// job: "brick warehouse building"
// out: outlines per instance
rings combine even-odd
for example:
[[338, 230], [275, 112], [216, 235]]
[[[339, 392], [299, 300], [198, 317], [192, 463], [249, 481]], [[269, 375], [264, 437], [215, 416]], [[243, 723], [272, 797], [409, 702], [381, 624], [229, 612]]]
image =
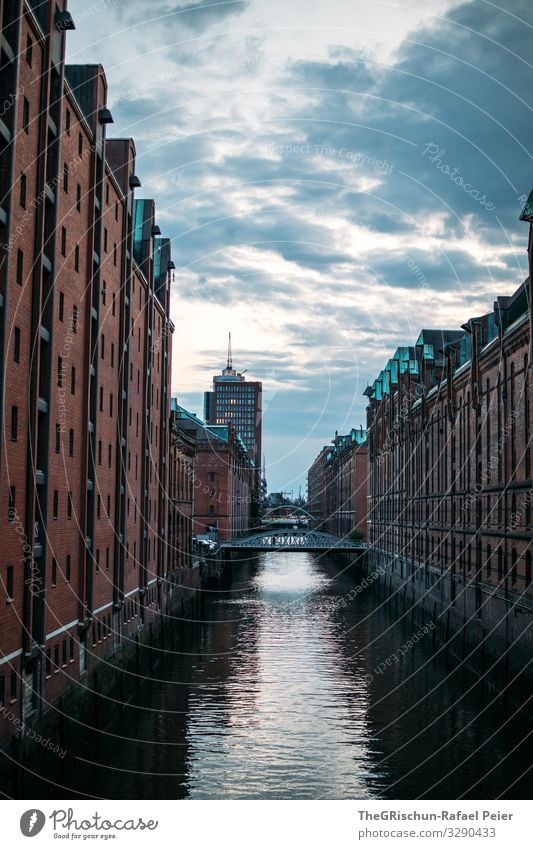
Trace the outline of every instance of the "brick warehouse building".
[[186, 410], [173, 397], [172, 402], [172, 422], [195, 441], [195, 457], [193, 487], [193, 529], [195, 535], [213, 534], [219, 541], [241, 536], [250, 530], [252, 519], [252, 501], [256, 467], [244, 443], [232, 425], [207, 425], [193, 414]]
[[323, 529], [327, 532], [340, 537], [344, 537], [357, 530], [364, 538], [367, 530], [367, 480], [368, 474], [366, 436], [366, 432], [361, 428], [352, 430], [346, 435], [335, 434], [335, 439], [326, 456], [324, 467], [324, 522]]
[[314, 527], [331, 534], [343, 537], [358, 529], [364, 538], [367, 528], [367, 480], [368, 474], [366, 432], [362, 429], [352, 429], [348, 434], [342, 435], [336, 434], [332, 445], [324, 447], [308, 470], [308, 511], [311, 515]]
[[330, 450], [330, 446], [324, 446], [319, 453], [308, 470], [307, 475], [307, 510], [310, 516], [310, 522], [313, 528], [317, 528], [322, 524], [323, 518], [326, 514], [325, 505], [325, 488], [324, 481], [325, 459], [327, 454]]
[[510, 297], [498, 297], [491, 312], [468, 320], [460, 330], [422, 330], [414, 347], [399, 348], [367, 392], [368, 412], [370, 489], [369, 494], [369, 568], [383, 572], [381, 580], [396, 603], [408, 610], [412, 604], [423, 606], [454, 644], [455, 653], [467, 657], [476, 669], [487, 669], [489, 655], [498, 660], [505, 674], [525, 669], [531, 658], [533, 598], [531, 579], [531, 492], [531, 393], [529, 279]]
[[[170, 357], [173, 326], [169, 316], [171, 261], [169, 241], [160, 237], [153, 200], [135, 200], [135, 146], [131, 139], [106, 140], [106, 127], [113, 119], [106, 105], [107, 82], [101, 66], [64, 66], [65, 32], [74, 25], [63, 3], [0, 2], [3, 115], [0, 120], [0, 335], [1, 379], [0, 533], [3, 545], [0, 566], [0, 701], [24, 720], [61, 696], [104, 657], [112, 655], [159, 616], [166, 607], [184, 561], [176, 562], [176, 538], [170, 547], [166, 528], [179, 526], [180, 502], [167, 497], [169, 454]], [[0, 741], [16, 729], [0, 715]], [[9, 93], [18, 93], [9, 107]]]

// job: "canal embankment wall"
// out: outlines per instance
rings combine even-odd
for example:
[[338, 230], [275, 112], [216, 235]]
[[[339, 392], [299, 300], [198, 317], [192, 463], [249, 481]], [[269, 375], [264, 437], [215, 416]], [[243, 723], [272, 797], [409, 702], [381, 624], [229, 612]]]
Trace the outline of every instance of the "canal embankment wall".
[[99, 754], [91, 749], [95, 741], [94, 729], [104, 732], [120, 727], [121, 712], [128, 706], [134, 706], [158, 669], [163, 666], [166, 652], [183, 643], [201, 620], [201, 608], [205, 593], [224, 585], [228, 576], [229, 564], [217, 551], [199, 562], [195, 575], [189, 575], [186, 586], [175, 585], [167, 596], [170, 600], [167, 609], [158, 611], [152, 621], [127, 638], [114, 643], [113, 651], [98, 660], [97, 664], [71, 686], [56, 703], [44, 703], [42, 699], [23, 724], [14, 712], [10, 713], [9, 704], [1, 708], [13, 727], [13, 733], [0, 749], [0, 786], [5, 796], [18, 798], [47, 798], [70, 798], [71, 777], [79, 767], [80, 761], [97, 761]]
[[422, 564], [408, 562], [378, 548], [368, 548], [365, 559], [364, 572], [366, 580], [375, 586], [378, 597], [390, 604], [398, 617], [411, 618], [414, 624], [434, 623], [438, 647], [455, 665], [463, 664], [491, 687], [522, 706], [525, 699], [530, 698], [533, 678], [533, 611], [523, 598], [506, 593], [504, 588], [488, 586], [479, 581]]

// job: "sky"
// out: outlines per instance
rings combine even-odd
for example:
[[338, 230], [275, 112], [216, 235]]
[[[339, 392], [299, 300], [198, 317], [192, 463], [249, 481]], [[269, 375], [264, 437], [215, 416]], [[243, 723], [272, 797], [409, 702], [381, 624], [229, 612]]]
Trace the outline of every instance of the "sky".
[[532, 184], [531, 138], [533, 94], [533, 4], [528, 0], [455, 2], [451, 0], [233, 0], [174, 3], [169, 0], [70, 0], [77, 31], [68, 34], [68, 62], [103, 63], [109, 84], [108, 100], [114, 119], [107, 136], [135, 138], [141, 187], [136, 197], [154, 197], [161, 231], [171, 239], [176, 271], [171, 295], [174, 326], [172, 390], [186, 407], [202, 416], [203, 394], [225, 363], [228, 331], [232, 332], [234, 366], [264, 383], [263, 437], [269, 491], [305, 492], [306, 471], [324, 444], [366, 421], [365, 386], [374, 380], [398, 345], [414, 344], [421, 328], [455, 329], [472, 316], [489, 312], [496, 297], [514, 292], [527, 274], [527, 226], [517, 219]]

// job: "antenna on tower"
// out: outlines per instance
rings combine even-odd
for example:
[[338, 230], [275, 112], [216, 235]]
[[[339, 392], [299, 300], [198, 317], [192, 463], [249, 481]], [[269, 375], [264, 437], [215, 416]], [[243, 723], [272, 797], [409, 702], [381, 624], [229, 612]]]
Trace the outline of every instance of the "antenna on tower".
[[228, 350], [227, 365], [227, 369], [230, 370], [232, 369], [232, 353], [231, 336], [231, 332], [229, 332], [228, 343]]

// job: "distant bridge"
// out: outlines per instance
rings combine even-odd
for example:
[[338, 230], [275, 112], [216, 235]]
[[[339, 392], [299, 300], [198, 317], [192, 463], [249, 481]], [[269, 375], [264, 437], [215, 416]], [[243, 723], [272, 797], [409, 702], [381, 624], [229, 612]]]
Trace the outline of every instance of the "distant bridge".
[[367, 543], [359, 542], [315, 531], [299, 530], [275, 530], [271, 529], [252, 536], [235, 538], [222, 543], [221, 548], [226, 550], [263, 551], [271, 550], [282, 551], [325, 552], [331, 551], [336, 552], [357, 553], [367, 549]]

